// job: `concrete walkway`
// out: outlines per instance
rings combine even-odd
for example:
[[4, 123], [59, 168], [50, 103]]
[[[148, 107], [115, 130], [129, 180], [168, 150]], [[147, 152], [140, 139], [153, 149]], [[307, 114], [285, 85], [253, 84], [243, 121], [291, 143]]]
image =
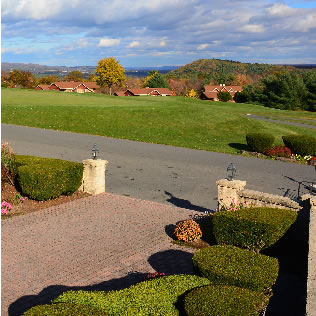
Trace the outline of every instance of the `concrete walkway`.
[[192, 273], [192, 265], [191, 260], [194, 250], [173, 245], [168, 234], [176, 222], [203, 213], [167, 205], [106, 193], [92, 196], [55, 207], [2, 221], [2, 316], [9, 315], [20, 315], [34, 305], [49, 303], [61, 293], [70, 289], [103, 290], [120, 289], [143, 279], [147, 273], [157, 271], [169, 274]]

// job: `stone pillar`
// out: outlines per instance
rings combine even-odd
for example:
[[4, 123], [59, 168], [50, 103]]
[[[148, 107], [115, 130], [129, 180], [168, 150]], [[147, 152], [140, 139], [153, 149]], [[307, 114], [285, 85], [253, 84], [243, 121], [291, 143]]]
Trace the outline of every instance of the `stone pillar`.
[[246, 185], [246, 181], [234, 180], [230, 181], [226, 179], [221, 179], [216, 182], [218, 189], [218, 210], [229, 207], [233, 201], [234, 204], [239, 204], [240, 202], [240, 197], [239, 192], [243, 190], [244, 189]]
[[97, 194], [105, 192], [105, 184], [106, 170], [106, 166], [108, 162], [107, 160], [93, 159], [82, 160], [83, 166], [84, 164], [83, 179], [82, 184], [80, 188], [81, 191], [89, 193], [94, 195]]

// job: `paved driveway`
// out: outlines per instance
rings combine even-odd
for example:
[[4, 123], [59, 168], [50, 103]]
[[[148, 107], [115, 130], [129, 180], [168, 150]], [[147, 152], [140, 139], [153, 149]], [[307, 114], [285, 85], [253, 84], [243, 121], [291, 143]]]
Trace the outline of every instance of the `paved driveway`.
[[226, 169], [230, 162], [234, 162], [237, 167], [237, 179], [247, 180], [247, 188], [279, 195], [295, 196], [300, 181], [315, 181], [316, 170], [311, 166], [226, 154], [195, 150], [184, 148], [122, 140], [105, 137], [56, 131], [2, 124], [2, 140], [8, 140], [17, 153], [59, 158], [76, 161], [81, 161], [90, 157], [93, 144], [97, 143], [100, 149], [100, 157], [109, 161], [107, 177], [107, 192], [170, 204], [195, 210], [206, 210], [216, 208], [217, 195], [216, 180], [226, 177]]
[[102, 290], [119, 289], [141, 280], [149, 273], [157, 271], [169, 274], [192, 273], [192, 249], [180, 247], [172, 244], [168, 234], [172, 225], [179, 221], [200, 213], [163, 204], [105, 193], [78, 200], [49, 209], [2, 221], [2, 316], [9, 315], [19, 315], [32, 306], [47, 303], [64, 291], [71, 289]]

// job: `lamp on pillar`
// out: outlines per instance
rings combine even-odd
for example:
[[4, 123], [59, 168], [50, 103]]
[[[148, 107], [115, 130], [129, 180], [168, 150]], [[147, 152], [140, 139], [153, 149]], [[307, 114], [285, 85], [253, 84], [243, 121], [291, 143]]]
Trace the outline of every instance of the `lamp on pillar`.
[[228, 179], [229, 181], [233, 181], [236, 174], [236, 168], [234, 164], [232, 163], [231, 162], [227, 169], [228, 175]]
[[97, 159], [97, 155], [99, 152], [99, 150], [96, 144], [94, 144], [92, 150], [92, 157], [95, 161]]

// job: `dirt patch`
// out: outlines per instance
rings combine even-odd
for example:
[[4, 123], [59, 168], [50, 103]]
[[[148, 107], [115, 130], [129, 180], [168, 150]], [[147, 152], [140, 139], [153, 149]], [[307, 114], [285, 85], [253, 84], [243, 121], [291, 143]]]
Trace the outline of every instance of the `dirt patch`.
[[55, 199], [44, 201], [38, 201], [30, 199], [25, 199], [22, 203], [20, 200], [20, 196], [24, 197], [14, 186], [7, 183], [4, 183], [1, 187], [1, 202], [5, 201], [10, 203], [13, 207], [13, 208], [8, 215], [1, 215], [2, 220], [3, 219], [18, 215], [22, 215], [37, 211], [58, 205], [89, 196], [90, 194], [79, 191], [77, 191], [70, 196], [65, 196], [63, 195]]

